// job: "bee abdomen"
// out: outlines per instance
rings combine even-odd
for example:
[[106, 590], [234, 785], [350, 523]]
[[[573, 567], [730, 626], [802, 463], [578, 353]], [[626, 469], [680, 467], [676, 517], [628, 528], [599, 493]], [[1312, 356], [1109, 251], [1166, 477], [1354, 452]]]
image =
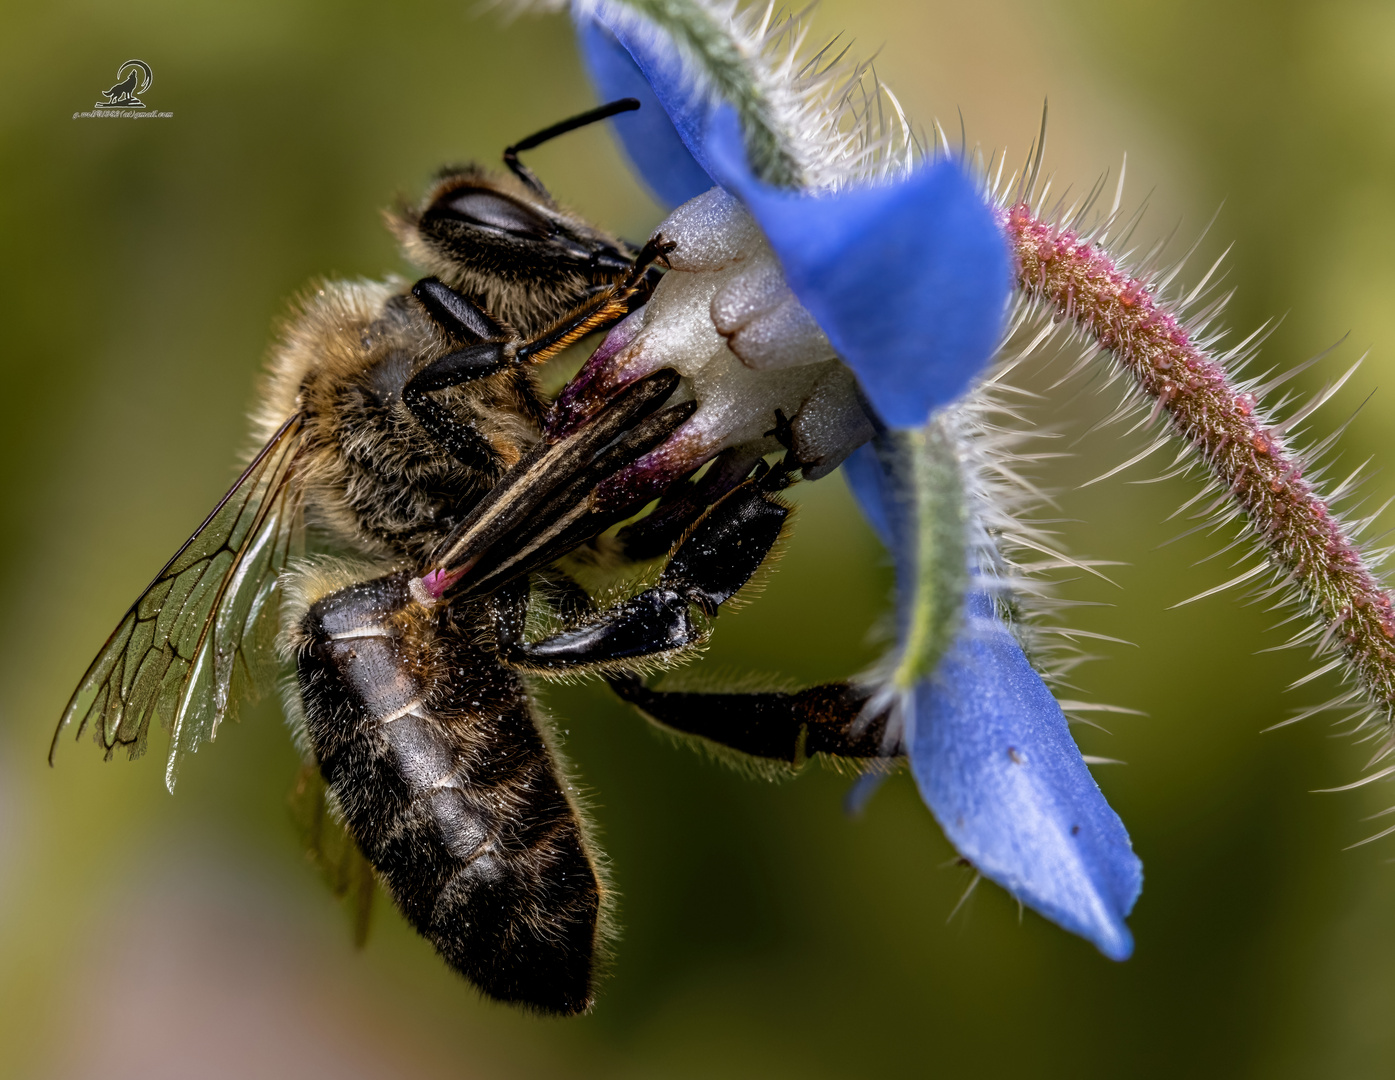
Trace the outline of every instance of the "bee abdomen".
[[[589, 1004], [601, 890], [580, 822], [566, 797], [524, 694], [512, 674], [482, 660], [473, 646], [456, 642], [432, 621], [402, 617], [408, 605], [403, 574], [334, 592], [310, 607], [301, 624], [303, 644], [297, 662], [309, 740], [356, 840], [406, 917], [457, 970], [493, 997], [559, 1013], [581, 1012]], [[435, 671], [451, 671], [449, 680], [433, 677]]]

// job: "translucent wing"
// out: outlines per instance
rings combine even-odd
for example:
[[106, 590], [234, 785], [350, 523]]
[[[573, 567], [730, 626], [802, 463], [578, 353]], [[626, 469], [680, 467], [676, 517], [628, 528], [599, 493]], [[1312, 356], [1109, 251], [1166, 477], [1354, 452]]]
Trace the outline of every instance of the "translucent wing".
[[313, 764], [304, 764], [288, 799], [289, 809], [301, 832], [308, 860], [318, 868], [335, 896], [345, 902], [351, 921], [355, 944], [362, 948], [367, 939], [376, 880], [373, 869], [340, 819], [330, 808], [327, 789], [318, 767]]
[[91, 664], [69, 702], [54, 737], [53, 749], [65, 728], [76, 719], [78, 738], [90, 727], [109, 756], [122, 745], [133, 758], [143, 753], [152, 716], [157, 716], [172, 733], [165, 783], [172, 790], [180, 758], [213, 736], [234, 703], [233, 678], [252, 684], [272, 654], [279, 603], [278, 577], [300, 532], [299, 489], [290, 482], [300, 442], [301, 416], [294, 415], [276, 432], [197, 530], [137, 599]]

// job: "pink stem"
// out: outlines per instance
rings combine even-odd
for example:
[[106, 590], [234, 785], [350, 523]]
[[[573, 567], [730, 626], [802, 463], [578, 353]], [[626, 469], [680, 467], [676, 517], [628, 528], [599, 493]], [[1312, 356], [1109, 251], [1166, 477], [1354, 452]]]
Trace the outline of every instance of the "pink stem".
[[1271, 564], [1296, 582], [1306, 603], [1326, 623], [1328, 640], [1340, 647], [1361, 685], [1387, 716], [1395, 709], [1395, 619], [1390, 598], [1350, 533], [1303, 474], [1308, 463], [1260, 420], [1253, 396], [1237, 389], [1216, 357], [1194, 344], [1186, 328], [1154, 298], [1145, 282], [1126, 273], [1109, 255], [1078, 235], [1039, 220], [1024, 203], [1002, 212], [1001, 221], [1015, 255], [1016, 286], [1075, 322], [1130, 371], [1139, 389], [1160, 404], [1175, 432], [1190, 442], [1215, 478], [1246, 513], [1251, 530], [1267, 552]]

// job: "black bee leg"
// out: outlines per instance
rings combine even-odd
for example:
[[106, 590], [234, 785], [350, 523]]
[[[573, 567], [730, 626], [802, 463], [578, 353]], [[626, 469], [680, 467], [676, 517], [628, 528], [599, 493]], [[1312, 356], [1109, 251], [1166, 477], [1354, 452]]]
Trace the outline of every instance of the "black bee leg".
[[518, 635], [500, 642], [502, 658], [512, 665], [535, 671], [563, 670], [616, 664], [630, 659], [670, 654], [700, 643], [706, 637], [708, 619], [750, 579], [769, 553], [782, 532], [790, 508], [754, 480], [739, 486], [711, 509], [700, 520], [674, 552], [655, 586], [601, 613], [595, 620], [534, 643], [523, 642]]
[[593, 599], [589, 593], [569, 575], [559, 568], [550, 567], [532, 576], [533, 585], [540, 588], [545, 599], [561, 618], [570, 622], [578, 622], [594, 615], [597, 609]]
[[403, 401], [433, 439], [466, 465], [485, 465], [493, 459], [492, 448], [469, 424], [461, 421], [451, 410], [430, 396], [433, 392], [457, 386], [527, 364], [541, 362], [590, 331], [624, 316], [627, 293], [618, 287], [587, 301], [551, 328], [531, 340], [519, 340], [468, 297], [433, 278], [423, 278], [411, 290], [433, 321], [462, 347], [433, 360], [416, 373], [403, 388]]
[[676, 243], [664, 240], [659, 234], [650, 239], [636, 257], [626, 277], [605, 291], [586, 300], [553, 326], [530, 340], [518, 345], [514, 353], [514, 363], [539, 364], [549, 359], [590, 332], [612, 326], [631, 311], [631, 301], [637, 293], [652, 287], [648, 276], [650, 269], [676, 247]]
[[656, 264], [661, 263], [667, 266], [667, 255], [677, 248], [677, 242], [664, 239], [663, 234], [656, 233], [648, 240], [635, 257], [634, 262], [627, 277], [617, 286], [625, 295], [639, 288]]
[[485, 466], [493, 460], [493, 448], [471, 425], [460, 420], [452, 410], [431, 396], [431, 392], [459, 385], [497, 373], [505, 366], [504, 345], [484, 341], [438, 358], [417, 372], [403, 387], [403, 402], [430, 436], [458, 460], [469, 466]]
[[415, 282], [411, 291], [435, 324], [462, 348], [435, 359], [415, 374], [403, 387], [403, 401], [430, 436], [465, 465], [486, 467], [493, 459], [493, 448], [468, 424], [458, 419], [454, 412], [429, 396], [433, 392], [495, 374], [509, 365], [505, 345], [510, 333], [475, 302], [432, 276]]
[[504, 340], [509, 333], [474, 301], [434, 277], [428, 277], [415, 282], [411, 291], [435, 323], [451, 338], [466, 346], [492, 340]]
[[713, 504], [748, 477], [764, 456], [747, 448], [734, 447], [725, 451], [716, 458], [699, 480], [675, 484], [660, 500], [658, 505], [649, 514], [620, 530], [616, 537], [621, 545], [625, 558], [632, 561], [643, 561], [661, 556], [672, 548], [692, 524]]
[[870, 758], [897, 756], [900, 750], [883, 748], [887, 716], [863, 717], [871, 692], [845, 683], [824, 684], [797, 692], [731, 693], [666, 692], [648, 689], [638, 677], [628, 673], [607, 678], [613, 690], [657, 724], [678, 733], [699, 738], [746, 755], [799, 765], [811, 754], [820, 753], [841, 757]]
[[627, 270], [625, 277], [596, 291], [554, 325], [528, 341], [515, 338], [475, 301], [431, 276], [416, 282], [411, 290], [429, 316], [451, 339], [467, 347], [489, 342], [507, 343], [508, 347], [494, 367], [482, 366], [467, 377], [480, 378], [505, 366], [541, 363], [589, 332], [608, 326], [631, 312], [639, 295], [647, 296], [655, 283], [654, 268], [677, 245], [657, 234], [644, 245], [632, 262], [627, 260], [616, 265]]

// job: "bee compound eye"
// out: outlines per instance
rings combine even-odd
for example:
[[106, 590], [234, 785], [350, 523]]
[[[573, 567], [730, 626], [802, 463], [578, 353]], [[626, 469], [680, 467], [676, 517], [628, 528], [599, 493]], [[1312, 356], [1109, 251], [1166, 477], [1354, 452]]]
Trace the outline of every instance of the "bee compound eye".
[[552, 222], [526, 205], [492, 191], [474, 188], [466, 188], [453, 191], [437, 200], [428, 211], [428, 216], [438, 215], [482, 227], [532, 239], [545, 239], [557, 230]]

